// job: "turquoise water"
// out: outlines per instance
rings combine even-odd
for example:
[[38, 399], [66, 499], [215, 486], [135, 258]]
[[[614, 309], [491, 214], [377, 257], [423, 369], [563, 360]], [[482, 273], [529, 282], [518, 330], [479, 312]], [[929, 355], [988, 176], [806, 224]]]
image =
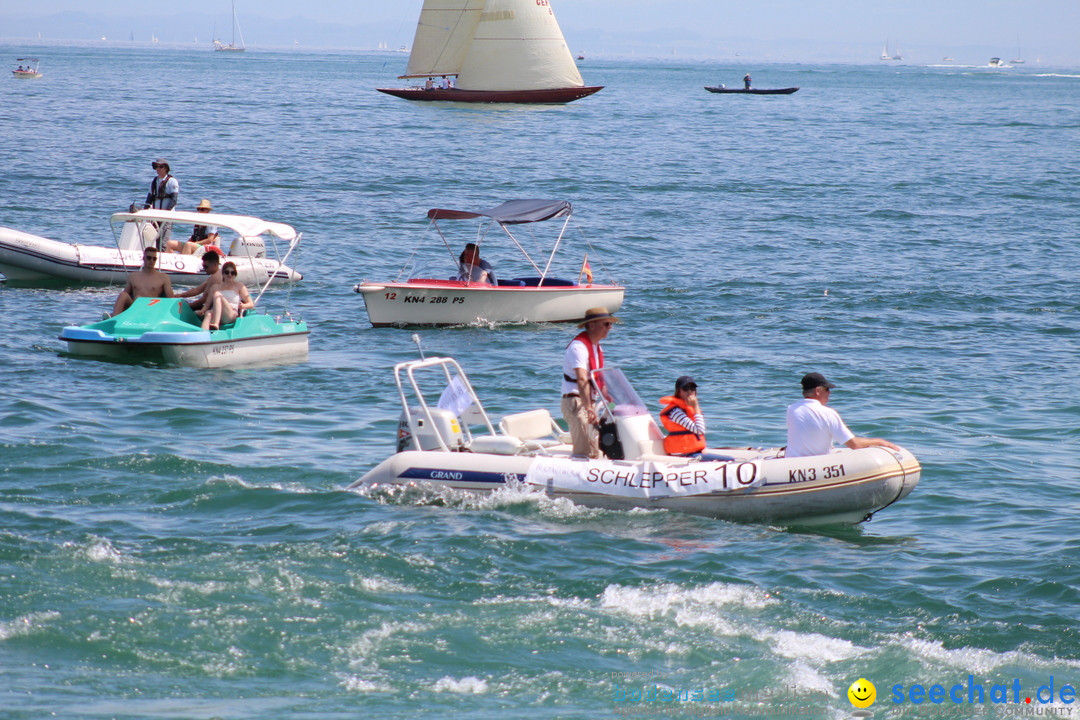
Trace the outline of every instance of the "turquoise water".
[[[702, 85], [737, 82], [748, 68], [682, 61], [587, 61], [585, 81], [608, 86], [596, 96], [564, 107], [430, 107], [374, 93], [402, 70], [404, 55], [252, 52], [229, 59], [187, 50], [35, 47], [46, 76], [39, 82], [0, 80], [0, 224], [71, 242], [110, 243], [107, 215], [144, 196], [153, 157], [169, 158], [186, 207], [207, 196], [217, 208], [290, 223], [303, 232], [299, 287], [269, 292], [263, 304], [287, 303], [312, 325], [310, 361], [285, 367], [208, 371], [82, 361], [61, 355], [60, 328], [101, 317], [118, 288], [0, 287], [0, 458], [0, 705], [3, 718], [592, 718], [630, 715], [851, 718], [847, 687], [862, 676], [877, 685], [876, 717], [1005, 717], [1079, 709], [1061, 698], [1062, 685], [1080, 685], [1080, 544], [1076, 531], [1080, 498], [1080, 316], [1077, 293], [1080, 72], [1066, 70], [775, 65], [750, 68], [758, 86], [802, 86], [792, 97], [710, 96]], [[803, 372], [818, 369], [840, 385], [832, 401], [856, 433], [886, 437], [911, 449], [923, 463], [923, 481], [912, 495], [863, 526], [811, 532], [732, 524], [662, 512], [598, 512], [511, 491], [480, 499], [431, 489], [369, 494], [344, 488], [392, 451], [398, 411], [389, 368], [417, 355], [408, 331], [370, 328], [354, 282], [392, 278], [423, 232], [428, 207], [487, 207], [516, 196], [568, 199], [602, 269], [627, 286], [627, 300], [606, 350], [647, 398], [660, 398], [681, 373], [698, 378], [714, 444], [782, 445], [785, 409]], [[557, 411], [558, 369], [570, 328], [533, 326], [422, 331], [424, 351], [458, 358], [494, 415], [540, 405]], [[914, 685], [984, 686], [984, 703], [911, 703], [906, 692]], [[1017, 682], [1020, 702], [992, 703], [992, 686]], [[1035, 693], [1054, 678], [1054, 704]], [[513, 267], [512, 255], [493, 253], [496, 268]], [[648, 699], [655, 682], [670, 699]]]

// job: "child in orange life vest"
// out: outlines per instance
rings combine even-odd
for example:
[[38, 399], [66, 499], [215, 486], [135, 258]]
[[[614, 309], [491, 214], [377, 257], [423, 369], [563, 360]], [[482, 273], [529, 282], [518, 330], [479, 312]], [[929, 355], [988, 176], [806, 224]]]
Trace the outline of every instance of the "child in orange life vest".
[[661, 423], [668, 434], [664, 440], [664, 452], [669, 455], [688, 455], [701, 452], [706, 446], [705, 436], [706, 424], [698, 402], [696, 382], [689, 376], [681, 376], [676, 381], [674, 395], [661, 398], [660, 402], [665, 406], [660, 415]]

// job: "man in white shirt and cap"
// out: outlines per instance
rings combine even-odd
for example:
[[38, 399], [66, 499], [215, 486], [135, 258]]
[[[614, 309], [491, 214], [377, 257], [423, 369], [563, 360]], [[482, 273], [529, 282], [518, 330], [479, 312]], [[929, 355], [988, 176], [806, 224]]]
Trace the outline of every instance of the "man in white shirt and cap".
[[803, 399], [788, 406], [786, 415], [787, 419], [788, 440], [785, 456], [789, 458], [829, 454], [834, 442], [852, 449], [877, 446], [898, 450], [897, 446], [885, 439], [856, 437], [846, 426], [838, 413], [827, 405], [832, 390], [836, 385], [828, 381], [821, 373], [811, 372], [802, 377]]

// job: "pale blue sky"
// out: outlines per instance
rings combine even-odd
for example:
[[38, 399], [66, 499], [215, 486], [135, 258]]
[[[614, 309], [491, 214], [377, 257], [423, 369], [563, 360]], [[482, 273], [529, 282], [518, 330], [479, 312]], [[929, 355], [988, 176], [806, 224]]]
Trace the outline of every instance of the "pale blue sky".
[[[676, 54], [711, 57], [760, 57], [779, 60], [875, 60], [886, 40], [898, 43], [907, 61], [931, 63], [948, 54], [959, 62], [985, 62], [992, 54], [1008, 60], [1020, 53], [1030, 64], [1037, 59], [1048, 65], [1080, 66], [1080, 0], [681, 0], [551, 0], [570, 45], [595, 54]], [[150, 6], [143, 0], [0, 0], [0, 40], [41, 35], [55, 39], [93, 39], [106, 34], [117, 40], [152, 32], [164, 42], [190, 42], [197, 36], [208, 39], [214, 27], [222, 36], [229, 25], [229, 0], [186, 0], [181, 4]], [[392, 47], [410, 43], [421, 0], [326, 0], [238, 0], [237, 9], [248, 45], [286, 45], [297, 39], [302, 45], [373, 48], [383, 42]], [[82, 18], [56, 17], [55, 13], [83, 13]]]

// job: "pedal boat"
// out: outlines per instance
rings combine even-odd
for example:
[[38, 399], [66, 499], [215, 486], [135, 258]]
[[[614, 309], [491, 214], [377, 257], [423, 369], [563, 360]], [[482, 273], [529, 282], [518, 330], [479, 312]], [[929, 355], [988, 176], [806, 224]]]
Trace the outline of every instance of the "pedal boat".
[[[615, 313], [623, 302], [625, 289], [620, 285], [593, 283], [587, 251], [571, 279], [556, 276], [551, 269], [572, 216], [572, 205], [567, 201], [513, 200], [486, 211], [431, 209], [426, 213], [442, 242], [437, 245], [441, 262], [435, 263], [414, 252], [394, 282], [360, 282], [353, 289], [363, 296], [370, 323], [375, 327], [398, 326], [431, 326], [518, 323], [556, 323], [581, 321], [589, 308], [602, 306]], [[438, 220], [485, 219], [476, 235], [467, 239], [485, 249], [494, 245], [483, 243], [489, 230], [498, 227], [525, 259], [527, 276], [499, 279], [496, 284], [455, 279], [460, 247], [452, 247], [444, 236]], [[509, 227], [540, 222], [556, 218], [566, 218], [547, 258], [534, 259]], [[509, 265], [501, 259], [495, 272], [498, 278]]]
[[[125, 283], [127, 274], [141, 268], [143, 248], [155, 245], [161, 223], [173, 223], [172, 237], [176, 239], [189, 237], [191, 225], [217, 226], [224, 257], [222, 262], [233, 261], [238, 271], [238, 280], [246, 285], [260, 286], [269, 279], [273, 284], [292, 283], [302, 280], [303, 275], [273, 258], [282, 256], [276, 241], [283, 241], [285, 256], [298, 244], [302, 235], [290, 226], [247, 216], [150, 209], [112, 214], [110, 221], [116, 243], [114, 248], [57, 241], [5, 227], [0, 227], [0, 271], [10, 280], [21, 282], [60, 281], [74, 283]], [[160, 252], [158, 269], [169, 275], [173, 282], [197, 284], [206, 278], [198, 255]]]
[[137, 298], [129, 308], [116, 316], [86, 325], [64, 327], [58, 338], [66, 342], [69, 354], [94, 359], [124, 362], [156, 362], [186, 367], [213, 368], [253, 364], [271, 364], [302, 361], [308, 356], [308, 331], [307, 323], [287, 315], [277, 317], [250, 311], [218, 330], [208, 331], [201, 328], [201, 320], [183, 299]]
[[[664, 509], [723, 520], [784, 525], [854, 524], [869, 520], [876, 513], [909, 495], [920, 480], [921, 467], [911, 452], [874, 447], [855, 450], [843, 448], [822, 456], [785, 458], [781, 448], [730, 447], [709, 449], [694, 459], [664, 455], [661, 430], [619, 368], [595, 370], [592, 381], [608, 400], [601, 429], [601, 445], [608, 457], [594, 460], [573, 456], [568, 434], [562, 431], [545, 408], [503, 416], [496, 429], [459, 364], [451, 358], [436, 357], [396, 364], [394, 374], [403, 409], [398, 426], [397, 452], [365, 474], [349, 488], [371, 490], [382, 486], [425, 485], [486, 494], [512, 485], [589, 507], [611, 509]], [[430, 387], [433, 374], [435, 387], [445, 387], [440, 396], [421, 390], [420, 376]]]

